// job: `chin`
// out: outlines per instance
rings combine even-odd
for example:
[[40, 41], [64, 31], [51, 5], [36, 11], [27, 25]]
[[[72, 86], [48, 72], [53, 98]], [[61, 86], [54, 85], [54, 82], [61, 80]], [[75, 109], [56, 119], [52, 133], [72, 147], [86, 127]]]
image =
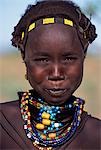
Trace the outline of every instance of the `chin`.
[[63, 97], [53, 97], [49, 98], [49, 96], [44, 98], [46, 99], [45, 100], [48, 104], [53, 105], [61, 105], [65, 103], [67, 100], [68, 102], [68, 99], [72, 96], [70, 95], [67, 96], [67, 95]]
[[69, 99], [72, 95], [73, 94], [73, 90], [72, 89], [68, 89], [66, 92], [59, 94], [61, 93], [57, 93], [53, 94], [55, 93], [51, 93], [41, 89], [35, 89], [36, 92], [40, 94], [41, 98], [42, 96], [46, 102], [51, 105], [62, 105], [69, 100]]

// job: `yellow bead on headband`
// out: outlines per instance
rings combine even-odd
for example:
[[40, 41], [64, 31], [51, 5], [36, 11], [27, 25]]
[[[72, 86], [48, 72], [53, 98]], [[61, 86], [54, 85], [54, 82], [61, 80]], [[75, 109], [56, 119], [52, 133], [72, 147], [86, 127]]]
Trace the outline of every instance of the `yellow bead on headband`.
[[[63, 23], [65, 25], [72, 26], [73, 28], [73, 21], [72, 21], [68, 19], [63, 18], [65, 19], [62, 18], [58, 18], [58, 19], [53, 17], [51, 18], [46, 18], [42, 19], [42, 23], [41, 24], [45, 25], [57, 23]], [[36, 22], [31, 23], [28, 28], [28, 32], [29, 32], [34, 29], [38, 26], [37, 24], [37, 20]], [[24, 32], [22, 32], [21, 40], [25, 39], [24, 38]]]
[[35, 28], [35, 23], [33, 23], [29, 26], [28, 31], [29, 32]]
[[54, 25], [55, 21], [55, 18], [47, 18], [43, 19], [43, 24], [52, 24], [53, 23]]
[[66, 19], [64, 19], [64, 24], [66, 25], [73, 26], [73, 21]]
[[24, 32], [22, 32], [21, 40], [25, 39], [24, 38]]

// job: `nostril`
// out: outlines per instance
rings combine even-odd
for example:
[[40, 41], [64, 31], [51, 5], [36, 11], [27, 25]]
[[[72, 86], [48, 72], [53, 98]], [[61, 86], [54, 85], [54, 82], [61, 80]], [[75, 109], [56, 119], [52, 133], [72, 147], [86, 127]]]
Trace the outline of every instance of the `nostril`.
[[64, 76], [65, 71], [61, 65], [62, 64], [56, 63], [52, 66], [51, 67], [49, 71], [48, 78], [48, 80], [53, 81], [60, 81], [65, 80], [65, 74]]
[[49, 75], [48, 80], [54, 81], [58, 81], [65, 80], [65, 76], [61, 75], [62, 76], [50, 76]]

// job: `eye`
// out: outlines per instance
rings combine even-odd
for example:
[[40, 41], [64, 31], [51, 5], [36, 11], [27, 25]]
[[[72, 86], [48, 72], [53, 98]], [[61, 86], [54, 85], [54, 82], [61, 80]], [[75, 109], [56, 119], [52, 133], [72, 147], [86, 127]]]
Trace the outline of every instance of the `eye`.
[[65, 57], [64, 57], [63, 61], [69, 63], [73, 62], [78, 58], [71, 56], [67, 56]]
[[39, 57], [41, 58], [37, 58], [33, 59], [33, 63], [40, 66], [41, 64], [41, 66], [44, 65], [46, 66], [47, 65], [50, 63], [50, 59], [46, 57]]
[[45, 63], [49, 62], [49, 59], [47, 58], [37, 58], [33, 60], [36, 62]]
[[50, 63], [50, 59], [47, 57], [38, 57], [34, 58], [30, 58], [24, 61], [29, 65], [32, 65], [30, 66], [36, 65], [40, 66], [45, 65], [45, 66], [49, 64]]

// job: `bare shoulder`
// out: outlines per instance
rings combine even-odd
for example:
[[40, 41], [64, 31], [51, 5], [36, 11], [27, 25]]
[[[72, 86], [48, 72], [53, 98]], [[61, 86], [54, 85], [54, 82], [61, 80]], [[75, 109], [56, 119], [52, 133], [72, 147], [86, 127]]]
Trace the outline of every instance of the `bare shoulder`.
[[1, 111], [6, 110], [7, 107], [7, 109], [10, 108], [14, 108], [19, 106], [19, 100], [15, 100], [15, 101], [6, 102], [2, 103], [0, 103], [0, 109]]
[[92, 117], [90, 114], [86, 124], [88, 128], [91, 128], [89, 129], [97, 127], [101, 127], [101, 120], [97, 118], [93, 117]]
[[90, 134], [90, 138], [96, 137], [93, 139], [97, 139], [95, 140], [100, 139], [101, 123], [101, 120], [97, 118], [93, 117], [90, 115], [88, 115], [88, 118], [85, 124], [84, 131], [86, 134], [87, 136], [88, 134], [88, 138]]
[[11, 118], [15, 118], [14, 115], [15, 117], [17, 113], [18, 115], [20, 111], [19, 103], [19, 100], [15, 100], [17, 101], [14, 101], [3, 103], [0, 104], [0, 110], [1, 116], [0, 114], [1, 117], [0, 118], [4, 117], [2, 116], [6, 116], [6, 118], [11, 119]]

